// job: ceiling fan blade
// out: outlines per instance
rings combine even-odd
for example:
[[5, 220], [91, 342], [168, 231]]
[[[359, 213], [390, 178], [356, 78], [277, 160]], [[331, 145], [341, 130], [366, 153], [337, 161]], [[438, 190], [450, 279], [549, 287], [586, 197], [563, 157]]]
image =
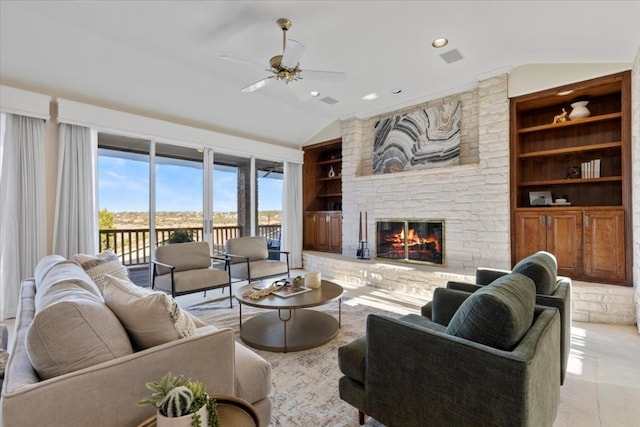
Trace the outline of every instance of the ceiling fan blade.
[[282, 59], [281, 64], [285, 67], [291, 69], [295, 68], [299, 62], [305, 50], [305, 46], [295, 40], [289, 39], [286, 46]]
[[224, 55], [219, 55], [220, 59], [232, 62], [244, 64], [246, 65], [259, 66], [266, 69], [267, 65], [256, 62], [238, 58], [228, 55], [222, 54]]
[[302, 79], [314, 80], [319, 81], [325, 81], [335, 83], [342, 83], [347, 81], [346, 73], [340, 72], [325, 71], [311, 70], [300, 70], [300, 75]]
[[241, 89], [241, 92], [249, 93], [257, 90], [273, 82], [273, 77], [268, 77], [263, 79], [245, 87]]

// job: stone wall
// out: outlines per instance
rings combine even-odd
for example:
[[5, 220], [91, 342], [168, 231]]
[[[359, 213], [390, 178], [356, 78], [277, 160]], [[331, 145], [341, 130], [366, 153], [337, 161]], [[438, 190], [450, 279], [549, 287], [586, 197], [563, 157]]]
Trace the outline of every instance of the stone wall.
[[[368, 211], [368, 248], [375, 248], [375, 222], [377, 218], [445, 219], [445, 256], [447, 268], [457, 271], [473, 270], [477, 264], [508, 268], [510, 259], [509, 184], [509, 104], [507, 96], [507, 76], [503, 75], [480, 82], [476, 90], [439, 100], [443, 102], [459, 97], [462, 102], [461, 131], [461, 165], [427, 170], [377, 175], [372, 174], [374, 124], [383, 116], [360, 119], [355, 118], [345, 122], [343, 128], [343, 256], [355, 256], [358, 244], [359, 212]], [[400, 114], [411, 109], [394, 112]]]
[[[318, 252], [304, 251], [303, 256], [304, 271], [320, 271], [323, 279], [361, 286], [370, 286], [395, 292], [420, 299], [425, 303], [433, 299], [434, 288], [446, 286], [447, 281], [474, 282], [475, 270], [469, 274], [452, 270], [412, 264], [359, 260], [338, 255]], [[630, 325], [635, 324], [635, 318], [633, 296], [634, 290], [628, 287], [572, 281], [572, 319], [576, 322], [585, 322]]]

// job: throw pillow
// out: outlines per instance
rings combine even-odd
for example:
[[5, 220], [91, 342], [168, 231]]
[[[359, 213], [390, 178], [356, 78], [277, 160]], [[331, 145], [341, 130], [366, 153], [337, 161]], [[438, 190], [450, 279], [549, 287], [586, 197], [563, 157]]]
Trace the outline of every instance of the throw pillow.
[[512, 350], [518, 343], [529, 329], [533, 320], [535, 304], [535, 285], [531, 279], [521, 274], [513, 273], [502, 277], [472, 294], [461, 304], [446, 328], [446, 333], [503, 350]]
[[543, 295], [550, 295], [556, 290], [557, 284], [557, 262], [555, 256], [550, 253], [544, 251], [540, 251], [523, 259], [514, 266], [512, 272], [522, 274], [532, 279], [536, 287], [536, 293]]
[[86, 272], [98, 286], [102, 292], [104, 290], [105, 276], [108, 274], [121, 279], [127, 279], [129, 276], [128, 270], [120, 261], [117, 255], [112, 250], [107, 250], [94, 256], [85, 254], [77, 254], [73, 257], [75, 261], [79, 263]]
[[115, 315], [105, 304], [101, 295], [96, 295], [72, 281], [65, 283], [60, 283], [48, 289], [48, 295], [42, 297], [43, 308], [38, 308], [34, 317], [27, 330], [25, 341], [26, 351], [32, 366], [41, 379], [48, 379], [101, 363], [113, 360], [132, 353], [131, 343], [127, 332]]
[[119, 319], [129, 334], [134, 345], [139, 349], [144, 349], [196, 334], [196, 326], [188, 313], [182, 311], [177, 302], [165, 293], [137, 286], [129, 280], [115, 277], [107, 274], [105, 278], [104, 298], [106, 303]]

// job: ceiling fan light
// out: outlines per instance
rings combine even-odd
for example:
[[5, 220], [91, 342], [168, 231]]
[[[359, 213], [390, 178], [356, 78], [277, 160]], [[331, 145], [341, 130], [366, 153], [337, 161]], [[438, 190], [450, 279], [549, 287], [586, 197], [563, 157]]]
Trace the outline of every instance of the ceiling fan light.
[[448, 43], [448, 39], [446, 38], [437, 38], [432, 42], [432, 46], [435, 48], [441, 48], [447, 45]]

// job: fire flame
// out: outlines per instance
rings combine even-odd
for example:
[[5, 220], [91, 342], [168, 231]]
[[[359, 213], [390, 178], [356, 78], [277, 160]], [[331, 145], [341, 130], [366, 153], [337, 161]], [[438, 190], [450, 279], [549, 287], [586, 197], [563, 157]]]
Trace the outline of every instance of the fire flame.
[[[438, 237], [434, 235], [431, 235], [427, 237], [421, 238], [417, 232], [413, 229], [409, 229], [408, 234], [406, 240], [408, 248], [415, 245], [425, 244], [429, 244], [431, 243], [435, 244], [435, 251], [440, 252], [440, 243]], [[387, 237], [385, 241], [391, 242], [393, 246], [404, 243], [405, 239], [404, 229], [399, 233], [393, 234]]]

